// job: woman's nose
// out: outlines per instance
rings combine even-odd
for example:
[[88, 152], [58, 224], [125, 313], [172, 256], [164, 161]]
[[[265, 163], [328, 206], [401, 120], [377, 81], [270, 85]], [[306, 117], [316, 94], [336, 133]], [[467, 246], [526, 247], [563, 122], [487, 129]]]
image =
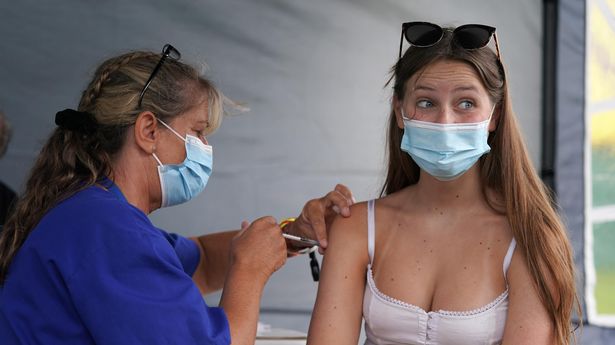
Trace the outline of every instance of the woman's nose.
[[445, 106], [443, 106], [438, 109], [434, 123], [438, 123], [445, 124], [454, 123], [454, 117], [453, 110], [449, 108], [451, 107]]

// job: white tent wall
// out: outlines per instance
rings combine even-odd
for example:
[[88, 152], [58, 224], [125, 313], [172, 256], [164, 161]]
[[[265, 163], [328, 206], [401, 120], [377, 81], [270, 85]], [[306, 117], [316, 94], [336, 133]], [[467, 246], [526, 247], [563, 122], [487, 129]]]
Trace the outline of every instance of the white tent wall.
[[[75, 106], [96, 66], [106, 58], [133, 49], [160, 50], [165, 43], [171, 43], [182, 52], [182, 59], [197, 65], [208, 64], [207, 73], [226, 95], [251, 107], [249, 113], [226, 118], [220, 130], [210, 138], [215, 154], [214, 173], [205, 192], [188, 204], [155, 212], [150, 218], [160, 227], [186, 236], [239, 227], [241, 221], [269, 215], [279, 218], [296, 215], [306, 200], [322, 195], [341, 181], [351, 187], [359, 200], [377, 197], [383, 178], [385, 125], [388, 117], [390, 91], [384, 85], [388, 78], [388, 71], [397, 58], [401, 23], [410, 20], [431, 21], [445, 25], [480, 23], [496, 26], [504, 61], [507, 66], [515, 108], [534, 163], [539, 165], [541, 133], [542, 2], [532, 0], [404, 1], [295, 0], [261, 1], [234, 0], [216, 1], [177, 0], [173, 1], [77, 1], [45, 2], [26, 0], [0, 2], [0, 31], [3, 42], [0, 57], [0, 106], [13, 126], [14, 136], [7, 154], [0, 163], [0, 178], [17, 190], [21, 190], [27, 174], [39, 149], [54, 126], [55, 111]], [[270, 281], [263, 298], [263, 320], [276, 326], [306, 330], [317, 286], [310, 278], [307, 258], [299, 257], [290, 260]], [[215, 295], [207, 298], [209, 303], [217, 303]]]

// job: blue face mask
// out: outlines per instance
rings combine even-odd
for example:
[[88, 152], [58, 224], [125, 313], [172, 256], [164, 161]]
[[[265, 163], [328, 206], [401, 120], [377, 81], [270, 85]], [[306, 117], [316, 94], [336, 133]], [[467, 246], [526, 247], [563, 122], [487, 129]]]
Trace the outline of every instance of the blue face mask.
[[160, 120], [157, 120], [165, 126], [181, 139], [185, 141], [186, 155], [186, 159], [181, 164], [172, 164], [164, 165], [153, 152], [152, 154], [158, 163], [158, 173], [160, 178], [162, 198], [162, 202], [161, 207], [165, 207], [172, 206], [186, 202], [190, 200], [203, 191], [212, 172], [213, 162], [213, 156], [212, 147], [203, 143], [199, 138], [189, 135], [184, 139], [178, 133], [165, 123]]
[[476, 123], [442, 124], [407, 119], [404, 115], [404, 133], [401, 145], [401, 149], [409, 154], [421, 169], [437, 179], [443, 181], [447, 181], [455, 179], [463, 174], [473, 166], [481, 156], [490, 151], [490, 147], [487, 142], [489, 132], [488, 127], [491, 119]]

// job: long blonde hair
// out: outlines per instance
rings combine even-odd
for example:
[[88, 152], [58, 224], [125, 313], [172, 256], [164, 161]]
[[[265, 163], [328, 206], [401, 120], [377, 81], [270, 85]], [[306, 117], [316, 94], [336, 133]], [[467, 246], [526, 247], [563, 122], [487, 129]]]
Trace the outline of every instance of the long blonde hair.
[[136, 51], [108, 59], [99, 66], [92, 80], [83, 92], [78, 108], [79, 112], [87, 112], [95, 118], [97, 127], [94, 133], [86, 134], [59, 128], [55, 129], [41, 150], [27, 180], [23, 196], [19, 199], [0, 236], [0, 286], [4, 283], [9, 271], [10, 263], [29, 234], [47, 212], [61, 201], [81, 190], [95, 184], [111, 174], [112, 160], [124, 144], [127, 131], [133, 125], [141, 112], [150, 111], [163, 121], [167, 122], [207, 100], [209, 107], [209, 133], [218, 128], [222, 118], [224, 96], [191, 66], [168, 58], [158, 72], [145, 93], [140, 108], [138, 104], [140, 92], [162, 55], [156, 53]]
[[[572, 250], [564, 227], [554, 207], [553, 199], [533, 168], [517, 124], [512, 108], [503, 65], [494, 52], [488, 46], [470, 51], [458, 46], [452, 38], [452, 29], [446, 29], [441, 41], [430, 47], [410, 47], [392, 69], [389, 83], [393, 82], [394, 96], [401, 101], [405, 94], [406, 82], [414, 75], [433, 62], [444, 59], [462, 61], [474, 67], [500, 113], [497, 129], [489, 135], [488, 142], [492, 151], [480, 159], [480, 173], [483, 184], [483, 193], [492, 208], [506, 215], [511, 227], [513, 235], [526, 258], [526, 262], [542, 302], [549, 314], [554, 327], [557, 344], [568, 344], [572, 334], [571, 315], [573, 308], [580, 312], [580, 306], [576, 292]], [[381, 195], [391, 194], [407, 186], [418, 183], [421, 169], [400, 147], [404, 131], [398, 127], [393, 109], [391, 109], [387, 137], [388, 164], [387, 173]], [[487, 190], [492, 190], [503, 197], [503, 204], [487, 197]]]

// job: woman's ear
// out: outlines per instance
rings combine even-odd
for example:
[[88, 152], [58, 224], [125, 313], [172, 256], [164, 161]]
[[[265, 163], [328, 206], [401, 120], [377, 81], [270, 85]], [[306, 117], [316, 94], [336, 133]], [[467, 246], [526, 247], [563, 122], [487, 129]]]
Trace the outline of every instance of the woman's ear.
[[158, 126], [157, 120], [155, 116], [152, 112], [148, 111], [144, 111], [138, 115], [134, 127], [134, 133], [135, 141], [140, 148], [148, 154], [152, 154], [155, 150], [156, 142], [160, 134], [160, 129]]
[[397, 124], [400, 129], [404, 129], [404, 124], [403, 120], [402, 111], [403, 102], [402, 102], [398, 99], [396, 95], [393, 96], [392, 104], [393, 110], [395, 114], [396, 118]]

